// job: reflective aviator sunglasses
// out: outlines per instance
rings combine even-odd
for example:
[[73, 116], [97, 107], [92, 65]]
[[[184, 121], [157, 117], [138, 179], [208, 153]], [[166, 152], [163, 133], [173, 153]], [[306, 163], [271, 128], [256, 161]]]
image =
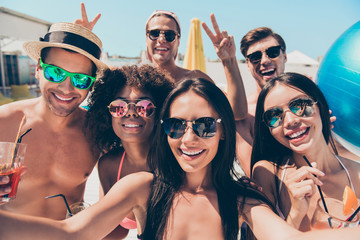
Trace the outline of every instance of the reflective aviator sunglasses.
[[85, 90], [89, 89], [91, 85], [92, 85], [96, 78], [88, 75], [87, 74], [77, 73], [72, 73], [65, 70], [59, 67], [52, 65], [43, 63], [42, 59], [40, 59], [40, 65], [43, 69], [43, 73], [46, 80], [51, 81], [49, 82], [59, 83], [63, 82], [67, 77], [70, 77], [72, 85], [76, 88], [83, 90]]
[[201, 138], [207, 139], [212, 137], [215, 136], [217, 129], [216, 123], [221, 123], [221, 118], [217, 119], [210, 117], [203, 117], [192, 121], [188, 120], [184, 120], [176, 118], [169, 118], [162, 120], [161, 121], [162, 126], [164, 131], [170, 138], [177, 139], [182, 137], [185, 133], [188, 127], [186, 122], [190, 122], [192, 123], [192, 127], [191, 127], [195, 134]]
[[154, 112], [156, 107], [154, 105], [151, 101], [147, 100], [139, 100], [135, 103], [127, 103], [126, 101], [119, 99], [112, 101], [108, 107], [110, 114], [114, 117], [124, 117], [127, 113], [129, 111], [130, 105], [134, 105], [135, 109], [135, 110], [139, 116], [144, 117], [150, 117]]
[[164, 34], [165, 38], [167, 42], [171, 42], [175, 40], [176, 36], [180, 37], [180, 34], [175, 32], [176, 31], [170, 30], [163, 30], [156, 29], [152, 30], [148, 30], [147, 33], [148, 37], [153, 41], [157, 40], [159, 38], [160, 34]]
[[[264, 51], [268, 57], [272, 59], [277, 58], [280, 54], [280, 52], [282, 49], [280, 45], [278, 46], [273, 46], [268, 48]], [[245, 57], [253, 64], [259, 63], [261, 61], [262, 57], [262, 51], [257, 51], [255, 52], [250, 54]]]
[[[297, 116], [302, 117], [309, 117], [313, 115], [315, 111], [315, 104], [318, 103], [309, 98], [303, 97], [302, 98], [298, 98], [290, 101], [288, 104], [288, 108], [290, 112]], [[275, 128], [279, 126], [283, 121], [285, 111], [283, 108], [279, 107], [273, 107], [264, 112], [263, 116], [263, 120], [266, 126], [270, 128]]]

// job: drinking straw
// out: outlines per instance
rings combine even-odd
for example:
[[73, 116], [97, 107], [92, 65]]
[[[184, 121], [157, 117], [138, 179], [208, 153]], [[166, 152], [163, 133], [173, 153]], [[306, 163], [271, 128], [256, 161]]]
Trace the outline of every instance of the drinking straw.
[[[19, 147], [16, 143], [15, 152], [13, 153], [11, 166], [12, 166], [15, 160], [18, 150], [18, 146]], [[32, 130], [31, 128], [27, 130], [18, 138], [17, 143], [21, 143], [22, 139], [22, 137], [26, 135], [26, 134]]]
[[11, 165], [9, 166], [13, 166], [15, 159], [16, 155], [15, 154], [17, 144], [20, 133], [21, 130], [24, 123], [26, 117], [24, 116], [26, 115], [24, 115], [19, 126], [18, 132], [16, 137], [15, 142], [12, 153], [12, 157], [11, 160], [12, 158]]
[[22, 139], [22, 137], [23, 137], [29, 132], [33, 129], [31, 128], [28, 129], [18, 138], [17, 143], [21, 143]]
[[[319, 185], [317, 185], [318, 190], [322, 201], [323, 203], [325, 212], [329, 214], [325, 201], [322, 191]], [[309, 161], [306, 157], [307, 156], [303, 156], [303, 157], [308, 165], [311, 167], [312, 167], [311, 163]], [[317, 176], [313, 174], [313, 176], [317, 177]]]
[[71, 211], [65, 196], [62, 194], [58, 194], [54, 195], [45, 197], [45, 199], [53, 198], [55, 197], [59, 197], [59, 196], [63, 198], [64, 201], [69, 214], [71, 216], [73, 215]]
[[360, 205], [350, 217], [345, 220], [348, 221], [352, 221], [353, 219], [357, 214], [360, 210]]

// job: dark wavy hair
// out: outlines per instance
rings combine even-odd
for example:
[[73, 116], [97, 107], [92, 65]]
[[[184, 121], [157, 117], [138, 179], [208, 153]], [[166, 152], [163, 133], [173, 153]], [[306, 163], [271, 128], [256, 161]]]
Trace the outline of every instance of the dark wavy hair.
[[[239, 204], [237, 200], [238, 196], [248, 196], [266, 201], [262, 194], [253, 189], [250, 189], [238, 182], [234, 173], [235, 145], [236, 140], [235, 133], [235, 124], [232, 110], [227, 98], [224, 94], [216, 85], [209, 81], [204, 79], [190, 79], [183, 81], [170, 93], [165, 102], [160, 115], [161, 119], [168, 118], [171, 105], [175, 99], [183, 94], [191, 91], [208, 101], [222, 120], [221, 124], [224, 136], [224, 139], [219, 142], [218, 152], [211, 163], [212, 182], [217, 193], [220, 213], [224, 235], [224, 239], [230, 240], [237, 239], [237, 235], [239, 230]], [[153, 183], [148, 205], [146, 225], [143, 235], [144, 239], [163, 239], [164, 233], [174, 197], [180, 191], [181, 187], [184, 183], [185, 173], [181, 168], [171, 150], [167, 140], [167, 136], [161, 127], [158, 127], [155, 134], [155, 142], [158, 143], [151, 148], [148, 157], [148, 164], [154, 173], [155, 177]]]
[[143, 65], [141, 66], [134, 65], [130, 66], [124, 66], [121, 68], [114, 68], [104, 71], [103, 73], [95, 83], [94, 90], [88, 100], [89, 109], [87, 113], [86, 121], [86, 125], [91, 131], [92, 137], [100, 151], [105, 152], [121, 146], [121, 141], [114, 132], [112, 126], [112, 117], [109, 112], [107, 107], [115, 98], [119, 91], [121, 91], [124, 87], [129, 86], [150, 94], [154, 104], [156, 106], [155, 117], [155, 122], [158, 121], [159, 113], [165, 99], [169, 93], [173, 88], [173, 83], [168, 80], [163, 73], [160, 72], [149, 65]]
[[263, 123], [264, 105], [265, 99], [269, 92], [279, 83], [288, 86], [297, 90], [303, 92], [317, 102], [317, 106], [318, 106], [322, 123], [322, 131], [325, 141], [331, 145], [331, 146], [336, 154], [337, 152], [331, 133], [331, 126], [329, 108], [325, 98], [322, 92], [314, 82], [305, 76], [297, 73], [292, 73], [288, 72], [278, 76], [268, 82], [261, 91], [257, 102], [255, 118], [255, 134], [252, 152], [251, 163], [251, 173], [255, 163], [261, 160], [268, 160], [273, 162], [278, 165], [283, 165], [284, 157], [291, 155], [292, 151], [277, 141], [271, 134], [270, 129]]

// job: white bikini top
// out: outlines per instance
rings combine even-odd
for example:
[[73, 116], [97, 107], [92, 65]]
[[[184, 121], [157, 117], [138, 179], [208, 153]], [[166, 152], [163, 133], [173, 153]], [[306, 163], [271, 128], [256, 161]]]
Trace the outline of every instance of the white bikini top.
[[[345, 171], [347, 176], [350, 183], [351, 190], [352, 189], [355, 193], [355, 190], [352, 182], [351, 179], [349, 172], [345, 166], [337, 155], [334, 155], [336, 159], [337, 159], [339, 163], [343, 168]], [[281, 191], [284, 178], [285, 178], [285, 173], [290, 160], [290, 156], [287, 160], [286, 165], [285, 163], [284, 169], [281, 176], [281, 180], [279, 184], [279, 186], [278, 195], [280, 196]], [[279, 201], [276, 201], [276, 206], [275, 206], [279, 216], [285, 220], [286, 219], [284, 215], [280, 209], [279, 205]]]

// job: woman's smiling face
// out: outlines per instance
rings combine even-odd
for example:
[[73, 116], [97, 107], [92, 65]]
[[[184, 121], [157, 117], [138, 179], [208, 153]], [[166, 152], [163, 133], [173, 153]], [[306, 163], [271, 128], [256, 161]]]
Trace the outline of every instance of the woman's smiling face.
[[291, 112], [288, 107], [288, 103], [293, 100], [299, 98], [311, 98], [303, 92], [296, 89], [280, 83], [277, 83], [274, 88], [270, 90], [264, 101], [264, 112], [274, 107], [280, 107], [284, 110], [282, 122], [278, 127], [273, 128], [269, 128], [272, 135], [278, 142], [297, 153], [304, 154], [313, 146], [315, 146], [321, 141], [325, 141], [322, 132], [322, 124], [319, 110], [316, 104], [314, 113], [310, 116], [304, 117], [298, 116]]
[[[129, 109], [126, 114], [122, 117], [112, 117], [112, 123], [113, 129], [116, 135], [120, 138], [122, 142], [141, 142], [148, 141], [154, 127], [154, 113], [149, 117], [143, 117], [139, 115], [136, 111], [134, 104], [129, 104]], [[121, 99], [128, 103], [135, 103], [139, 101], [145, 99], [153, 102], [150, 95], [138, 89], [132, 87], [126, 86], [117, 94], [116, 99]]]
[[[198, 137], [192, 129], [192, 123], [187, 121], [187, 128], [183, 136], [177, 139], [175, 139], [168, 137], [168, 142], [171, 149], [180, 166], [185, 172], [190, 173], [205, 171], [210, 167], [209, 163], [213, 160], [216, 155], [222, 134], [221, 123], [216, 123], [217, 127], [217, 130], [214, 136], [206, 139]], [[192, 121], [204, 117], [211, 117], [215, 119], [220, 118], [208, 101], [190, 90], [175, 98], [170, 107], [169, 118], [177, 118], [183, 120]]]

